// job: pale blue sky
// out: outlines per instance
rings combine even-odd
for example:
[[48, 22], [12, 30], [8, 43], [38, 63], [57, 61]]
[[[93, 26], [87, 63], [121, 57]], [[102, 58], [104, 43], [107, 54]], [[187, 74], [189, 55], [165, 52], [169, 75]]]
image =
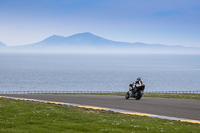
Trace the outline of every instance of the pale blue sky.
[[70, 36], [77, 33], [90, 32], [94, 34], [114, 41], [131, 42], [140, 42], [152, 44], [179, 45], [195, 47], [200, 47], [200, 0], [0, 0], [0, 41], [9, 46], [29, 44], [38, 42], [52, 35]]

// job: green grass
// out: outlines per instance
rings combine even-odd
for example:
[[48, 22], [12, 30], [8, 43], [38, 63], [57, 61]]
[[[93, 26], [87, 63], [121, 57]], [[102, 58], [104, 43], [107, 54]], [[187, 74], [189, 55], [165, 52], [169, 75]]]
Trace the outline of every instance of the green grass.
[[186, 93], [146, 93], [145, 92], [144, 97], [156, 97], [165, 98], [169, 98], [184, 99], [199, 100], [200, 100], [200, 94], [196, 94]]
[[126, 133], [139, 133], [146, 132], [155, 133], [166, 132], [171, 133], [175, 132], [182, 133], [198, 133], [200, 130], [200, 124], [195, 124], [168, 120], [155, 118], [138, 116], [126, 115], [109, 111], [99, 111], [59, 105], [39, 103], [35, 102], [22, 101], [0, 98], [0, 133], [36, 133], [50, 132], [55, 133], [59, 132], [68, 133]]
[[[198, 100], [200, 100], [200, 94], [184, 93], [144, 93], [143, 97], [153, 97], [168, 98], [183, 99]], [[125, 96], [125, 92], [123, 93], [63, 93], [62, 94], [71, 95], [110, 95], [121, 96]], [[52, 93], [53, 94], [60, 94], [62, 93]]]

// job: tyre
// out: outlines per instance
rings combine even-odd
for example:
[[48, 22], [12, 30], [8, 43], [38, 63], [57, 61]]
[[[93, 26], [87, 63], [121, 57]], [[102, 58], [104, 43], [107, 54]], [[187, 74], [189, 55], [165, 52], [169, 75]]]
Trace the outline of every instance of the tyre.
[[127, 92], [125, 96], [126, 99], [129, 99], [129, 92]]
[[144, 93], [140, 90], [136, 92], [135, 97], [136, 100], [140, 100], [143, 94]]

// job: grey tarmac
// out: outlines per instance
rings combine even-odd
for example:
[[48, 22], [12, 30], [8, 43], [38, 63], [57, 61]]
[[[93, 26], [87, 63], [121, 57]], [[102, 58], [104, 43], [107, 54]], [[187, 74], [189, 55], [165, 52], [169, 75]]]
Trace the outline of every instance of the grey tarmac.
[[124, 96], [119, 96], [97, 95], [74, 95], [42, 94], [0, 94], [0, 96], [4, 96], [20, 98], [43, 100], [49, 101], [60, 102], [83, 105], [100, 107], [105, 108], [109, 108], [119, 110], [124, 110], [128, 111], [145, 113], [171, 117], [175, 117], [179, 118], [190, 119], [200, 121], [200, 101], [198, 100], [173, 99], [165, 98], [157, 98], [143, 97], [139, 100], [131, 99], [126, 100]]

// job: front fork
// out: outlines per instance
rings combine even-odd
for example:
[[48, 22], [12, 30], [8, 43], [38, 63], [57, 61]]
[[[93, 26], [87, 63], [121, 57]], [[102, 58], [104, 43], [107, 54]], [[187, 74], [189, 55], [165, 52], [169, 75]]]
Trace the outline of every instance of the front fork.
[[129, 96], [135, 98], [135, 93], [133, 91], [129, 91]]

